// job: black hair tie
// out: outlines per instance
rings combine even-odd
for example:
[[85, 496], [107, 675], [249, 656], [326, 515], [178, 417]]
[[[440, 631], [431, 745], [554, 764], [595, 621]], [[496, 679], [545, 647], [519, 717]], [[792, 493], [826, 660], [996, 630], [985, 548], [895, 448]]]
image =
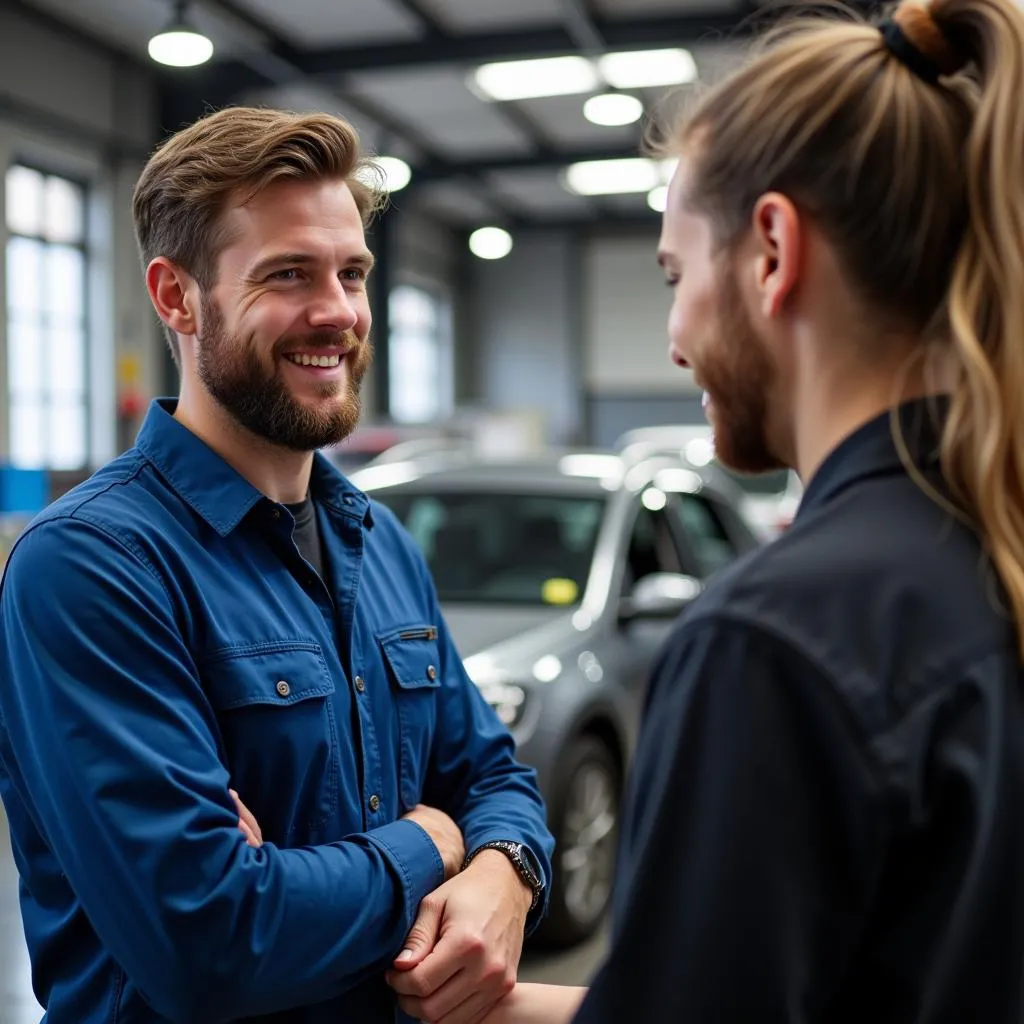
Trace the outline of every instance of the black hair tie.
[[929, 84], [936, 85], [942, 72], [939, 66], [913, 44], [896, 21], [888, 19], [879, 26], [885, 45], [890, 52], [917, 76]]

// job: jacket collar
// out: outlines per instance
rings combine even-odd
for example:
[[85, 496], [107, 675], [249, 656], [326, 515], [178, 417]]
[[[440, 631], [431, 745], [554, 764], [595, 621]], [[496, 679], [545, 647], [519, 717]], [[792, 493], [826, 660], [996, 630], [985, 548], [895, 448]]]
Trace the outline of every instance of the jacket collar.
[[[161, 398], [152, 402], [134, 446], [161, 474], [179, 496], [186, 503], [222, 536], [230, 534], [253, 508], [269, 499], [251, 484], [195, 434], [174, 418], [176, 399]], [[343, 514], [357, 518], [368, 526], [373, 526], [369, 498], [350, 483], [319, 451], [314, 457], [311, 479], [311, 491], [317, 500]]]

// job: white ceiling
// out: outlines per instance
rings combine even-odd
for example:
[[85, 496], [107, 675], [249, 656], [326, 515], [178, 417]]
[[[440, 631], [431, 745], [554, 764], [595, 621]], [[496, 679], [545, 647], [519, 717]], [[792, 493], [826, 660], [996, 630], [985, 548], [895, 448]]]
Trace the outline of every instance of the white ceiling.
[[485, 0], [421, 0], [421, 6], [444, 27], [452, 31], [469, 32], [482, 32], [503, 29], [515, 29], [527, 25], [554, 24], [560, 20], [560, 0], [513, 0], [503, 3], [490, 3]]
[[[167, 0], [30, 0], [30, 6], [37, 8], [74, 27], [83, 29], [90, 34], [145, 60], [147, 44], [150, 37], [166, 25], [171, 15], [171, 6]], [[249, 47], [263, 45], [263, 37], [222, 9], [196, 4], [188, 14], [195, 26], [210, 37], [219, 53], [231, 55]]]
[[245, 0], [243, 6], [271, 25], [281, 34], [296, 44], [312, 47], [417, 39], [422, 33], [422, 27], [413, 15], [387, 0], [293, 0], [285, 4], [277, 0]]
[[[281, 89], [269, 86], [233, 99], [304, 109], [327, 109], [352, 119], [370, 147], [436, 166], [440, 160], [460, 172], [467, 161], [520, 160], [549, 150], [637, 152], [641, 133], [639, 126], [608, 128], [592, 125], [581, 115], [585, 95], [536, 99], [509, 106], [485, 103], [466, 86], [473, 63], [440, 63], [429, 59], [412, 64], [300, 79]], [[414, 45], [430, 47], [430, 29], [415, 13], [416, 6], [453, 37], [540, 28], [557, 29], [566, 25], [567, 0], [418, 0], [408, 6], [400, 0], [192, 0], [187, 16], [214, 41], [218, 60], [251, 59], [277, 38], [299, 53], [324, 49]], [[481, 218], [519, 213], [540, 219], [584, 217], [613, 210], [645, 212], [644, 195], [590, 201], [567, 193], [561, 184], [560, 168], [548, 161], [548, 166], [474, 171], [467, 177], [427, 184], [402, 196], [400, 205], [413, 203], [454, 223], [468, 226]], [[169, 21], [171, 0], [19, 0], [146, 63], [147, 40]], [[594, 14], [626, 26], [631, 19], [678, 17], [686, 12], [736, 11], [738, 0], [592, 0]], [[743, 48], [711, 41], [692, 47], [703, 80], [712, 80], [736, 65]], [[641, 95], [650, 112], [661, 107], [664, 93], [650, 90]]]

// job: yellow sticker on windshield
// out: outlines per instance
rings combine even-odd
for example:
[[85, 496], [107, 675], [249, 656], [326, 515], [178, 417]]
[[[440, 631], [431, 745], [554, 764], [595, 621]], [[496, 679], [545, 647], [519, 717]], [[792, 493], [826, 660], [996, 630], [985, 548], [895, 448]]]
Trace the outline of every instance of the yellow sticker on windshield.
[[564, 578], [552, 578], [545, 581], [542, 587], [542, 599], [546, 604], [561, 605], [571, 604], [578, 598], [579, 588], [575, 581]]

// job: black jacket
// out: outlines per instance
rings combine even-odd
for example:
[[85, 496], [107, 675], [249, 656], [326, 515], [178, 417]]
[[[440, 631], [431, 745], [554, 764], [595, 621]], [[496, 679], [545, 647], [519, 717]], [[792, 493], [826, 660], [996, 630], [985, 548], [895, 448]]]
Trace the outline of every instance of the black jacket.
[[[629, 1021], [672, 1024], [1017, 1024], [1024, 1019], [1024, 696], [1018, 642], [997, 582], [977, 536], [919, 488], [899, 460], [887, 414], [858, 431], [835, 450], [812, 479], [791, 532], [731, 567], [687, 612], [659, 659], [624, 818], [612, 951], [577, 1019], [585, 1024]], [[924, 403], [910, 403], [900, 410], [918, 464], [941, 487]]]

